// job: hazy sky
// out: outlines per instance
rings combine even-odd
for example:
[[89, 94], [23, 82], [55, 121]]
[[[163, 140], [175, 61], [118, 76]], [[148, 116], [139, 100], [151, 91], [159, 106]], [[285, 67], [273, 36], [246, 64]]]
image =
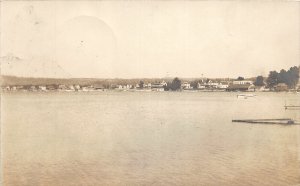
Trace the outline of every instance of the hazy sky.
[[278, 70], [300, 64], [300, 7], [298, 2], [262, 2], [180, 1], [91, 1], [87, 2], [79, 1], [68, 2], [64, 1], [27, 1], [15, 1], [11, 2], [1, 1], [1, 73], [6, 75], [56, 77], [88, 77], [111, 78], [115, 77], [126, 78], [179, 76], [180, 77], [209, 77], [227, 77], [267, 75], [270, 70]]

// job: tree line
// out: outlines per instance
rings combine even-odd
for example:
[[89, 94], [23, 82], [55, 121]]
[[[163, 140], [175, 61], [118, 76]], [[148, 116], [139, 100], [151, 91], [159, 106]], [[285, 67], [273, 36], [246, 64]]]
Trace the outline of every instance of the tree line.
[[[286, 71], [285, 69], [280, 70], [280, 72], [274, 71], [270, 71], [266, 81], [267, 85], [269, 88], [273, 88], [274, 87], [280, 83], [284, 83], [290, 88], [295, 88], [299, 80], [299, 67], [295, 66]], [[259, 83], [261, 83], [261, 78], [263, 77], [257, 77], [256, 81], [257, 83], [259, 79]]]
[[[279, 72], [275, 71], [270, 71], [268, 76], [269, 77], [265, 78], [262, 76], [257, 76], [254, 82], [255, 87], [256, 86], [265, 86], [265, 85], [269, 88], [273, 88], [280, 83], [284, 83], [285, 84], [290, 88], [296, 88], [297, 85], [299, 80], [299, 67], [295, 66], [294, 67], [290, 67], [290, 69], [288, 70], [283, 69]], [[181, 89], [181, 80], [177, 77], [173, 79], [173, 81], [167, 83], [167, 84], [168, 85], [163, 88], [168, 91], [168, 90], [177, 91]], [[191, 85], [195, 90], [197, 87], [197, 83], [200, 82], [196, 80], [192, 82], [191, 81]], [[140, 80], [139, 86], [140, 84], [140, 88], [144, 88], [144, 82]], [[240, 81], [244, 80], [244, 77], [239, 76], [236, 80], [240, 80]], [[205, 80], [208, 82], [209, 80], [210, 79]]]
[[[290, 67], [290, 69], [288, 70], [283, 69], [279, 72], [275, 71], [270, 71], [265, 84], [265, 78], [262, 76], [257, 76], [254, 82], [255, 87], [256, 86], [262, 86], [267, 85], [267, 87], [272, 88], [273, 88], [280, 83], [284, 83], [285, 84], [290, 88], [296, 88], [297, 85], [299, 80], [299, 67], [295, 66], [294, 67]], [[175, 77], [171, 83], [168, 83], [167, 87], [165, 87], [165, 90], [171, 90], [175, 91], [180, 89], [181, 87], [181, 82], [180, 78]], [[192, 81], [191, 84], [193, 88], [196, 88], [197, 86], [198, 81]], [[244, 77], [238, 77], [237, 80], [244, 80]], [[209, 80], [208, 78], [207, 81]]]

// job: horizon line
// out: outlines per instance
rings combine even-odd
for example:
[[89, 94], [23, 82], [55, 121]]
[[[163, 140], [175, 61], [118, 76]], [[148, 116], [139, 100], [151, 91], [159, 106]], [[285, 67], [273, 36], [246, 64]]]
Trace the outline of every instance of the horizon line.
[[[41, 79], [112, 79], [122, 79], [124, 80], [129, 79], [127, 80], [134, 79], [172, 79], [176, 78], [183, 79], [237, 79], [238, 77], [242, 77], [245, 79], [249, 79], [256, 78], [257, 76], [249, 77], [239, 76], [234, 78], [232, 77], [182, 77], [178, 76], [162, 77], [134, 77], [130, 78], [114, 77], [104, 78], [106, 77], [36, 77], [24, 76], [8, 75], [4, 74], [6, 75], [1, 74], [0, 77], [6, 77], [23, 78]], [[266, 76], [260, 75], [264, 77], [268, 77]]]

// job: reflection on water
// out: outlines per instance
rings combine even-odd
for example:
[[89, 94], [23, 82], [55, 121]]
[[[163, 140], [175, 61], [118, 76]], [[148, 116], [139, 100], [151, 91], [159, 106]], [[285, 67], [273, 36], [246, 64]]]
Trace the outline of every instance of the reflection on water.
[[291, 185], [300, 184], [299, 131], [299, 126], [265, 125], [254, 125], [242, 123], [232, 123], [231, 119], [282, 118], [300, 118], [296, 110], [284, 110], [285, 102], [299, 104], [299, 94], [277, 93], [260, 93], [257, 97], [249, 99], [237, 99], [236, 93], [193, 93], [185, 92], [177, 93], [165, 92], [161, 93], [151, 92], [103, 92], [99, 93], [17, 93], [3, 94], [1, 102], [2, 128], [2, 185], [9, 185], [120, 185]]

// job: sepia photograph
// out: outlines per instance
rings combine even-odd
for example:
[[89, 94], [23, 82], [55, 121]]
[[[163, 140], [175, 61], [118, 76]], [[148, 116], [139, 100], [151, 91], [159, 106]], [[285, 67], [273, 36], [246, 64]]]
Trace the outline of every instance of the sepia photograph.
[[0, 0], [0, 69], [1, 127], [0, 186], [177, 186], [300, 186], [300, 1], [287, 0], [261, 1], [170, 0], [69, 0]]

